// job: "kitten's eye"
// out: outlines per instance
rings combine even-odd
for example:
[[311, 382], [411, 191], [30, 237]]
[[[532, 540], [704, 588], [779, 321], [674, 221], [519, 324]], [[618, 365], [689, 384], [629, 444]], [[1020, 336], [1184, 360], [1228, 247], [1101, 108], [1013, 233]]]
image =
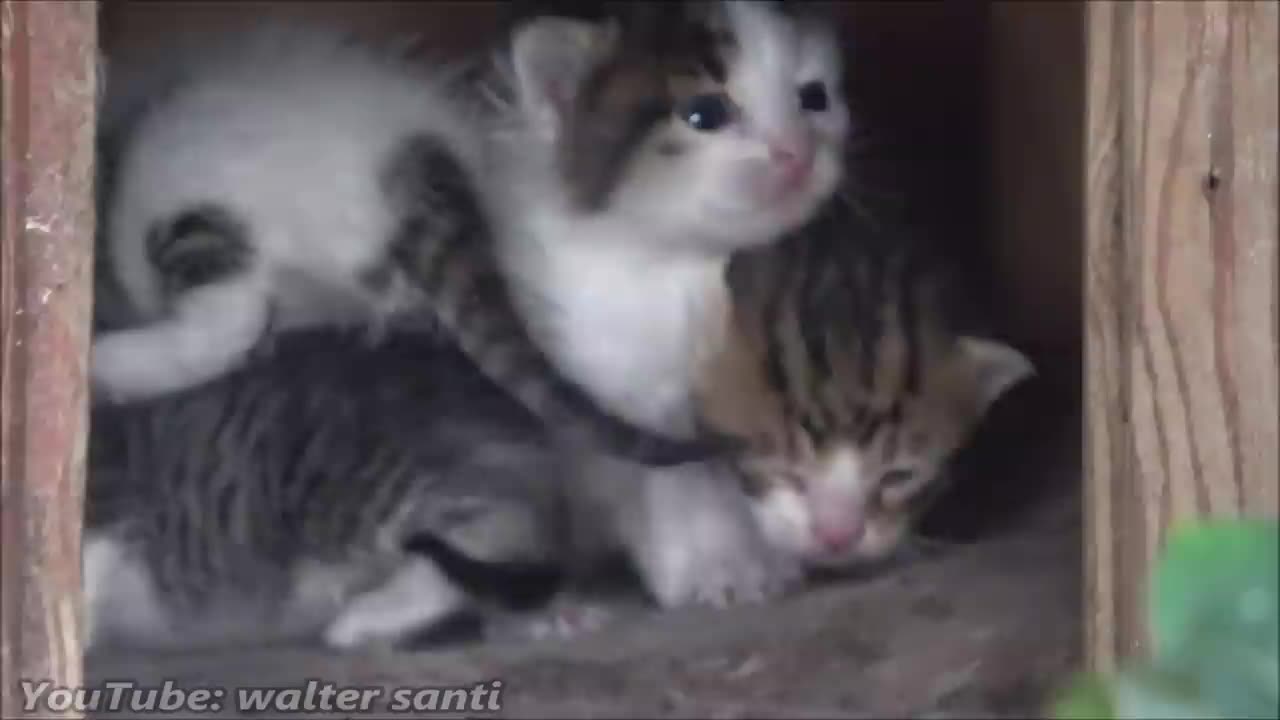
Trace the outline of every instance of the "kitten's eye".
[[821, 112], [827, 110], [829, 102], [825, 86], [821, 81], [814, 81], [802, 85], [799, 90], [799, 98], [801, 109], [810, 112]]
[[680, 116], [688, 125], [701, 132], [713, 132], [727, 125], [731, 119], [732, 112], [729, 100], [725, 95], [716, 93], [694, 96], [685, 102], [679, 111]]

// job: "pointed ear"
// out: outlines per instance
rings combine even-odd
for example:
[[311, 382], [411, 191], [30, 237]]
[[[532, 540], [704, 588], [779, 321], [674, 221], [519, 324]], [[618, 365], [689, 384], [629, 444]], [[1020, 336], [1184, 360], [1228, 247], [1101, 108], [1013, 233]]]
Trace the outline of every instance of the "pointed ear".
[[978, 386], [979, 413], [985, 414], [992, 404], [1015, 385], [1034, 376], [1037, 372], [1030, 360], [1020, 352], [1005, 344], [992, 340], [969, 336], [958, 339], [958, 347], [974, 370], [974, 376]]
[[569, 108], [590, 71], [598, 65], [616, 43], [619, 30], [615, 22], [597, 23], [558, 17], [539, 17], [518, 28], [513, 36], [512, 55], [521, 107], [539, 135], [551, 140], [558, 136]]

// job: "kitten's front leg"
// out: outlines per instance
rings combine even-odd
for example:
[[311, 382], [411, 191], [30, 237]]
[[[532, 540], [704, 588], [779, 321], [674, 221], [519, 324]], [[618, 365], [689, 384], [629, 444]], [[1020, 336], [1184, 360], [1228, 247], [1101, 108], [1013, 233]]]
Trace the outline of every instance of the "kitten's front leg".
[[324, 633], [324, 640], [330, 647], [345, 649], [374, 644], [394, 645], [442, 620], [463, 606], [467, 599], [466, 594], [455, 586], [432, 561], [422, 558], [412, 558], [399, 568], [385, 583], [352, 599]]
[[731, 470], [718, 464], [701, 463], [648, 472], [641, 503], [623, 512], [637, 514], [625, 519], [624, 540], [650, 591], [664, 607], [697, 604], [720, 606], [771, 599], [794, 587], [802, 577], [799, 562], [768, 545], [750, 512], [748, 503]]
[[97, 648], [105, 636], [117, 636], [127, 642], [168, 644], [173, 640], [168, 615], [155, 591], [150, 572], [122, 541], [104, 532], [87, 529], [84, 533], [82, 549], [82, 571], [83, 613], [81, 626], [83, 651], [87, 653]]

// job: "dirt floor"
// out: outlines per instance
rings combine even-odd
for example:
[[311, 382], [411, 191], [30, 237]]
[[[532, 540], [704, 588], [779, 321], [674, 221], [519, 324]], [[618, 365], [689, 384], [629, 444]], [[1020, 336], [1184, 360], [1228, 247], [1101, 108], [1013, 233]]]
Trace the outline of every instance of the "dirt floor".
[[[826, 582], [774, 604], [721, 611], [658, 612], [637, 606], [601, 630], [569, 640], [467, 645], [427, 652], [344, 655], [296, 650], [193, 656], [122, 656], [97, 658], [88, 666], [90, 681], [131, 679], [148, 686], [170, 679], [186, 687], [304, 687], [309, 678], [349, 687], [465, 687], [500, 680], [501, 717], [799, 718], [838, 717], [1042, 717], [1047, 696], [1078, 663], [1080, 578], [1078, 437], [1072, 418], [1064, 418], [1061, 426], [1006, 461], [1003, 471], [1057, 491], [1039, 495], [1016, 512], [1016, 520], [974, 541], [952, 544], [874, 577]], [[288, 713], [239, 712], [228, 700], [220, 717], [281, 717]], [[432, 713], [392, 713], [376, 704], [379, 717], [427, 717]]]

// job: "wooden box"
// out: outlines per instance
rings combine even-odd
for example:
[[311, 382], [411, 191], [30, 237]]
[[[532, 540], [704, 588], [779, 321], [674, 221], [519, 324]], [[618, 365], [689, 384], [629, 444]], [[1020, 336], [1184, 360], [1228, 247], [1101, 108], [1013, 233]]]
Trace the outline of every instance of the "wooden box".
[[[927, 188], [954, 227], [957, 253], [989, 268], [1003, 333], [1030, 350], [1049, 379], [1083, 402], [1085, 608], [1082, 635], [1094, 666], [1144, 651], [1142, 604], [1147, 569], [1172, 522], [1209, 513], [1276, 515], [1280, 480], [1277, 181], [1277, 2], [1246, 1], [992, 3], [966, 2], [858, 2], [841, 7], [851, 35], [850, 68], [862, 106], [911, 136]], [[82, 670], [78, 638], [79, 556], [92, 246], [95, 47], [125, 54], [178, 27], [201, 28], [255, 21], [269, 13], [292, 13], [374, 28], [418, 27], [447, 48], [463, 48], [486, 37], [503, 9], [496, 3], [418, 3], [34, 2], [6, 0], [0, 6], [3, 78], [3, 243], [0, 247], [0, 400], [3, 489], [3, 677], [45, 677], [75, 685]], [[3, 716], [15, 716], [22, 696], [5, 681]]]

